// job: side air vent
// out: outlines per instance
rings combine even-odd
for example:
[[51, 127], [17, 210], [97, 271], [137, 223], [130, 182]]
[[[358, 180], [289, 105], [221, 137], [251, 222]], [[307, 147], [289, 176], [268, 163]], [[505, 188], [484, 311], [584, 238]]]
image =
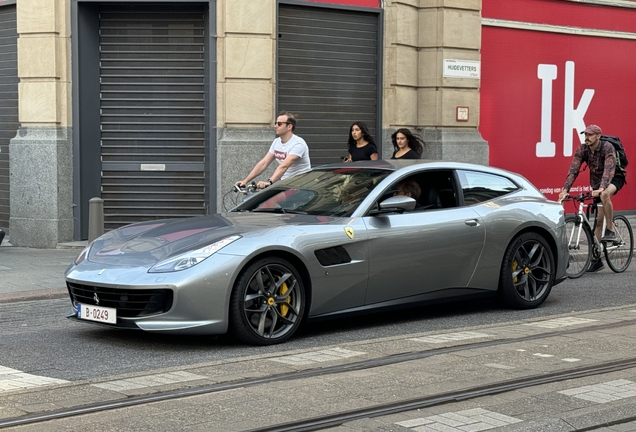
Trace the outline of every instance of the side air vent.
[[337, 247], [329, 248], [315, 251], [315, 255], [319, 262], [323, 266], [331, 266], [351, 262], [351, 258], [343, 246], [338, 246]]

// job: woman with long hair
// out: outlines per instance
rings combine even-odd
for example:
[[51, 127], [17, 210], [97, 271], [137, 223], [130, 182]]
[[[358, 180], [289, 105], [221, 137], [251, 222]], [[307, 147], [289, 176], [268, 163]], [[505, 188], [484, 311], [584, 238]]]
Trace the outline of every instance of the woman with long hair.
[[370, 134], [366, 125], [361, 122], [355, 122], [351, 125], [348, 140], [348, 157], [343, 159], [346, 162], [352, 162], [364, 160], [378, 160], [378, 153], [376, 145], [373, 138]]
[[401, 128], [391, 135], [394, 151], [391, 159], [420, 159], [423, 152], [423, 148], [425, 144], [422, 138], [418, 135], [414, 134], [407, 128]]

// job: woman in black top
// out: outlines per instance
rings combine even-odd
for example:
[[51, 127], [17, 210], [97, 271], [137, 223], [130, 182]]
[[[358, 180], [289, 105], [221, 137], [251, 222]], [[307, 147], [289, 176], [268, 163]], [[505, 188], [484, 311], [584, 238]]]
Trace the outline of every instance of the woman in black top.
[[355, 122], [351, 125], [348, 140], [348, 147], [349, 151], [348, 158], [342, 159], [346, 162], [352, 162], [364, 160], [378, 160], [378, 155], [377, 148], [373, 138], [370, 134], [366, 125], [361, 122]]
[[423, 152], [424, 140], [419, 136], [412, 133], [409, 129], [401, 128], [391, 135], [392, 143], [394, 148], [394, 152], [391, 159], [420, 159]]

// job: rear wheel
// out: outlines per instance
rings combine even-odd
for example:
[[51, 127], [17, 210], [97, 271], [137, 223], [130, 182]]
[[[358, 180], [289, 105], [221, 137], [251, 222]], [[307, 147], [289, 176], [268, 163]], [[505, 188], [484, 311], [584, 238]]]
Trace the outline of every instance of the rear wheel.
[[553, 284], [555, 267], [553, 253], [544, 238], [535, 233], [524, 233], [513, 239], [506, 251], [501, 270], [499, 292], [502, 300], [510, 307], [518, 309], [527, 309], [534, 308], [543, 303], [549, 294]]
[[616, 241], [612, 242], [605, 242], [604, 253], [608, 265], [613, 271], [618, 273], [623, 272], [628, 268], [632, 260], [634, 244], [633, 233], [630, 223], [623, 215], [615, 216], [613, 220], [614, 224], [614, 231], [616, 235]]
[[230, 328], [233, 334], [242, 342], [257, 345], [270, 345], [283, 342], [291, 337], [300, 325], [304, 313], [305, 303], [305, 293], [302, 279], [293, 265], [284, 259], [276, 257], [260, 258], [245, 269], [236, 281], [232, 294], [230, 305]]
[[568, 265], [566, 271], [566, 275], [570, 278], [577, 278], [583, 275], [589, 267], [591, 261], [593, 248], [593, 240], [592, 233], [589, 227], [581, 222], [579, 217], [574, 215], [570, 215], [565, 217], [567, 247], [569, 255]]

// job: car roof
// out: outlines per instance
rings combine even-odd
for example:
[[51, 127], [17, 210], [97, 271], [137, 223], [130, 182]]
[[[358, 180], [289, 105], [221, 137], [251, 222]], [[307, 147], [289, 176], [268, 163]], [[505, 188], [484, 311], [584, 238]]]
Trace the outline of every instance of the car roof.
[[380, 159], [374, 161], [370, 160], [345, 163], [342, 162], [314, 167], [315, 170], [326, 170], [346, 168], [360, 168], [381, 169], [389, 171], [393, 171], [402, 170], [409, 171], [409, 167], [436, 169], [455, 169], [476, 170], [506, 175], [518, 176], [520, 174], [490, 166], [470, 163], [447, 161], [423, 159], [412, 160], [384, 160]]

